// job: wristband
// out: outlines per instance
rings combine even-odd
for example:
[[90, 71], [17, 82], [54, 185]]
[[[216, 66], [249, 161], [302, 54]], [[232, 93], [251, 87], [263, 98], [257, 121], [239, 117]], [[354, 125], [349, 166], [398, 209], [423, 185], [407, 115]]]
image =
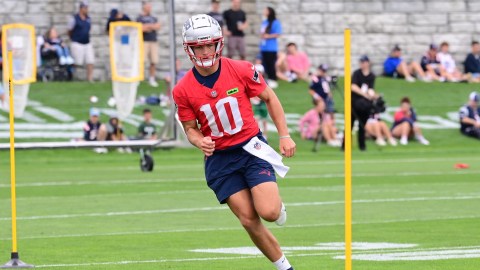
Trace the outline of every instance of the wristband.
[[280, 136], [279, 139], [291, 138], [291, 136], [289, 135], [285, 135], [287, 136]]

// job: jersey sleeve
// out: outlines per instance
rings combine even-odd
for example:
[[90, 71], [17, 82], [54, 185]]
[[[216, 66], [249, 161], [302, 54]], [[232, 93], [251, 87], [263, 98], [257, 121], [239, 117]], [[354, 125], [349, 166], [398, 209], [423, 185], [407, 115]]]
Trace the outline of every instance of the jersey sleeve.
[[175, 87], [173, 93], [173, 98], [176, 105], [179, 118], [182, 122], [194, 120], [196, 119], [196, 116], [193, 109], [192, 108], [189, 103], [187, 97], [182, 94], [181, 93], [181, 88], [180, 88]]
[[242, 71], [245, 83], [247, 96], [250, 98], [257, 96], [263, 92], [266, 89], [267, 85], [263, 77], [260, 72], [258, 72], [253, 64], [247, 62], [243, 62], [245, 63], [242, 63]]

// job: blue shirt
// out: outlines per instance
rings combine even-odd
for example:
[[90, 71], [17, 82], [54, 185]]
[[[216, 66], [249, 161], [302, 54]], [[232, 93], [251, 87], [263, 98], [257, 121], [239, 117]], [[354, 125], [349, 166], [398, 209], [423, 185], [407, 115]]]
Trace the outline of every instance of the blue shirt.
[[82, 44], [87, 44], [91, 41], [89, 39], [90, 37], [89, 33], [91, 26], [91, 22], [90, 17], [87, 16], [85, 20], [82, 20], [79, 14], [74, 15], [74, 24], [72, 29], [71, 30], [71, 35], [70, 37], [73, 42], [76, 42]]
[[[137, 17], [137, 22], [139, 22], [143, 24], [153, 24], [158, 22], [157, 18], [150, 15], [141, 15]], [[146, 41], [157, 41], [157, 32], [154, 30], [147, 32], [143, 32], [143, 40]]]
[[[262, 39], [261, 42], [260, 47], [260, 51], [265, 52], [277, 52], [278, 50], [278, 38], [271, 38], [269, 39]], [[282, 28], [281, 24], [279, 20], [274, 20], [270, 31], [268, 34], [281, 34], [282, 32]], [[267, 28], [268, 24], [268, 20], [264, 20], [261, 25], [261, 33], [265, 33], [265, 29]]]
[[397, 66], [402, 62], [402, 60], [401, 58], [391, 57], [389, 56], [384, 62], [384, 74], [390, 76], [392, 76], [396, 71]]

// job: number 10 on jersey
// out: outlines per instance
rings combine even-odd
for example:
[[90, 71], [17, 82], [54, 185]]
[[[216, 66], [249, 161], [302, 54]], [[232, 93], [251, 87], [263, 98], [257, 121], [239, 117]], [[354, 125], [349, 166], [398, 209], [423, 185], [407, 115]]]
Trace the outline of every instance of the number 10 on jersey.
[[[211, 104], [204, 104], [200, 109], [205, 115], [212, 133], [210, 134], [215, 137], [222, 137], [224, 134], [224, 132], [230, 135], [237, 133], [242, 129], [243, 123], [242, 117], [240, 112], [237, 99], [234, 97], [230, 96], [219, 100], [215, 105], [223, 132], [221, 132], [215, 120], [215, 116], [210, 105]], [[232, 118], [234, 123], [235, 128], [232, 128], [232, 124], [230, 118]], [[227, 110], [226, 104], [230, 104], [229, 105], [230, 110]]]

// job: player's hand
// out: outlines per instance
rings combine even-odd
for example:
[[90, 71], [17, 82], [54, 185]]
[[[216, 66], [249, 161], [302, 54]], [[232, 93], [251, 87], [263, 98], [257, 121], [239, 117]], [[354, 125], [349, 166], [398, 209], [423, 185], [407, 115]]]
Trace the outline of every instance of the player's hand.
[[200, 145], [200, 149], [207, 157], [212, 155], [215, 149], [215, 143], [209, 136], [203, 138]]
[[294, 141], [290, 138], [281, 138], [279, 144], [279, 148], [282, 155], [288, 158], [294, 156], [296, 148], [296, 145]]

